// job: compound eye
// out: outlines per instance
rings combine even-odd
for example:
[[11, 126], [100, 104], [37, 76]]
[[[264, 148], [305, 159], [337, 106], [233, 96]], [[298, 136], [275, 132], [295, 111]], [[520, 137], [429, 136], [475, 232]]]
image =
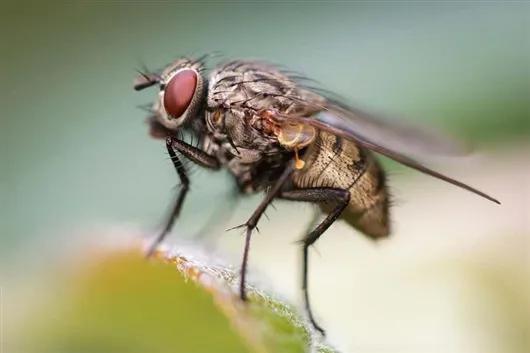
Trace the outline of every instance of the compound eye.
[[191, 69], [183, 69], [175, 74], [167, 84], [164, 91], [164, 96], [163, 103], [166, 111], [172, 118], [179, 118], [186, 112], [194, 96], [197, 86], [198, 79], [195, 71]]

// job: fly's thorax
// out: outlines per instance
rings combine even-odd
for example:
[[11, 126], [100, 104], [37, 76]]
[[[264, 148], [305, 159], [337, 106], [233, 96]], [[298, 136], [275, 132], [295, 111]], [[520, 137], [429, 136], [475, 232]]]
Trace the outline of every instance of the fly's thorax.
[[250, 193], [266, 189], [276, 180], [290, 158], [290, 153], [278, 143], [277, 137], [271, 127], [251, 110], [233, 106], [231, 109], [222, 109], [208, 110], [206, 114], [206, 124], [208, 131], [208, 149], [217, 156], [220, 161], [230, 172], [234, 176], [241, 191], [246, 193]]
[[315, 129], [310, 126], [289, 122], [289, 116], [311, 114], [320, 109], [323, 99], [305, 89], [286, 73], [270, 65], [261, 62], [251, 61], [233, 61], [220, 66], [209, 75], [207, 109], [210, 113], [207, 118], [207, 126], [214, 135], [225, 135], [235, 145], [239, 147], [256, 149], [268, 154], [273, 153], [294, 154], [297, 160], [297, 168], [303, 168], [304, 164], [303, 160], [297, 158], [298, 152], [311, 144], [316, 135]]
[[296, 84], [288, 77], [272, 66], [261, 63], [250, 61], [235, 61], [221, 65], [211, 73], [209, 83], [208, 92], [209, 90], [208, 103], [208, 107], [231, 107], [235, 105], [240, 105], [251, 108], [255, 110], [261, 110], [269, 108], [283, 109], [293, 102], [286, 96], [292, 93], [296, 88]]
[[236, 149], [253, 149], [265, 153], [272, 153], [280, 151], [281, 149], [271, 127], [261, 124], [252, 110], [239, 107], [234, 107], [231, 109], [217, 109], [213, 111], [208, 111], [206, 115], [206, 123], [209, 133], [213, 135], [219, 142], [227, 141]]
[[259, 112], [270, 109], [278, 111], [284, 114], [294, 114], [307, 113], [308, 108], [313, 111], [320, 110], [325, 99], [303, 87], [294, 76], [271, 65], [262, 62], [238, 60], [221, 65], [209, 75], [207, 107], [212, 110], [220, 107], [230, 109], [236, 106], [250, 109], [255, 112]]

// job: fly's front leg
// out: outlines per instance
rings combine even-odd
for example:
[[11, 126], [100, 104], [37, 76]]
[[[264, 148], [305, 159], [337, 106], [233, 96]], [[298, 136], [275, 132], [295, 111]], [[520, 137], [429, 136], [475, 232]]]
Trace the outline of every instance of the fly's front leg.
[[252, 232], [256, 227], [259, 220], [268, 206], [279, 193], [282, 187], [290, 177], [294, 170], [291, 162], [288, 165], [279, 178], [267, 193], [265, 198], [261, 202], [247, 222], [241, 226], [235, 228], [246, 227], [246, 232], [243, 256], [241, 267], [240, 297], [244, 302], [246, 299], [246, 275], [251, 236]]
[[151, 245], [147, 253], [148, 258], [152, 255], [158, 246], [164, 239], [171, 230], [173, 225], [181, 210], [184, 200], [189, 189], [190, 181], [185, 168], [175, 152], [176, 150], [191, 161], [203, 167], [214, 169], [219, 169], [220, 164], [216, 157], [209, 155], [205, 152], [193, 146], [172, 137], [166, 137], [166, 147], [169, 155], [181, 182], [181, 187], [170, 215], [163, 230]]
[[166, 140], [166, 146], [167, 150], [181, 183], [179, 191], [171, 212], [164, 228], [149, 248], [147, 254], [148, 258], [152, 255], [158, 246], [171, 230], [175, 221], [179, 214], [189, 188], [190, 181], [184, 166], [172, 148], [172, 142], [169, 136]]
[[315, 203], [326, 202], [335, 202], [337, 205], [317, 227], [306, 235], [302, 241], [303, 246], [302, 288], [304, 296], [304, 302], [310, 321], [316, 330], [324, 334], [324, 330], [319, 326], [314, 318], [311, 308], [308, 291], [308, 250], [310, 246], [316, 242], [319, 238], [337, 219], [348, 205], [350, 200], [350, 194], [348, 190], [333, 188], [311, 188], [309, 189], [301, 189], [282, 192], [279, 197], [287, 200], [311, 202]]

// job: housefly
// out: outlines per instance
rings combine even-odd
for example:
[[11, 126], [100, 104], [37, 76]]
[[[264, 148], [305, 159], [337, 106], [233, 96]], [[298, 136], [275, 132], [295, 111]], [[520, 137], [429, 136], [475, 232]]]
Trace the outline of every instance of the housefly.
[[[311, 81], [271, 64], [253, 60], [235, 60], [219, 64], [207, 71], [203, 59], [180, 58], [159, 72], [141, 72], [135, 82], [134, 89], [139, 90], [155, 85], [160, 88], [149, 121], [152, 136], [165, 139], [166, 147], [182, 185], [167, 224], [148, 251], [152, 254], [171, 229], [182, 208], [190, 183], [182, 157], [211, 170], [228, 169], [234, 178], [240, 193], [264, 193], [264, 197], [250, 217], [242, 226], [246, 231], [239, 290], [241, 299], [246, 300], [245, 280], [251, 235], [267, 207], [276, 199], [316, 203], [324, 212], [325, 218], [302, 239], [303, 256], [302, 287], [308, 316], [315, 329], [324, 332], [315, 320], [311, 310], [308, 291], [308, 248], [338, 219], [344, 220], [354, 228], [372, 239], [387, 237], [390, 233], [389, 210], [389, 194], [384, 171], [374, 156], [375, 152], [421, 172], [455, 185], [496, 203], [496, 199], [472, 187], [425, 166], [417, 154], [452, 153], [456, 149], [453, 143], [432, 133], [374, 117], [329, 97], [323, 90], [310, 87]], [[183, 132], [190, 134], [200, 142], [197, 146], [187, 143], [181, 137]]]

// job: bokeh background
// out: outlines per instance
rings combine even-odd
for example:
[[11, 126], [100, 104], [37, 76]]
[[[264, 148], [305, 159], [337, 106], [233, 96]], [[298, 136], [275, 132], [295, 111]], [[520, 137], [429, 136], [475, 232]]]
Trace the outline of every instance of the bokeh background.
[[[148, 138], [144, 112], [136, 106], [152, 101], [156, 91], [134, 92], [131, 86], [137, 67], [159, 68], [180, 55], [197, 55], [218, 50], [224, 58], [263, 58], [304, 73], [362, 108], [438, 127], [475, 146], [476, 154], [458, 161], [445, 161], [437, 167], [498, 197], [504, 204], [500, 207], [460, 190], [390, 163], [391, 184], [395, 200], [394, 217], [395, 235], [375, 245], [345, 225], [337, 223], [318, 244], [312, 254], [311, 285], [315, 310], [334, 344], [345, 352], [521, 352], [529, 350], [529, 294], [530, 104], [530, 8], [526, 2], [450, 2], [270, 3], [201, 2], [163, 3], [81, 1], [46, 3], [4, 3], [0, 4], [1, 72], [0, 274], [5, 306], [13, 310], [9, 320], [23, 322], [29, 305], [17, 293], [29, 293], [35, 280], [54, 276], [54, 265], [68, 253], [88, 244], [125, 241], [130, 236], [150, 236], [161, 225], [177, 181], [161, 142]], [[233, 187], [228, 174], [194, 170], [192, 192], [170, 241], [196, 238], [210, 218], [218, 219], [200, 242], [213, 243], [237, 267], [243, 239], [237, 231], [223, 232], [246, 219], [260, 197], [244, 198], [231, 216], [222, 211], [233, 207], [227, 196]], [[255, 237], [250, 262], [254, 277], [295, 303], [299, 303], [298, 248], [294, 241], [301, 237], [312, 212], [309, 206], [279, 202], [260, 225], [261, 233]]]

